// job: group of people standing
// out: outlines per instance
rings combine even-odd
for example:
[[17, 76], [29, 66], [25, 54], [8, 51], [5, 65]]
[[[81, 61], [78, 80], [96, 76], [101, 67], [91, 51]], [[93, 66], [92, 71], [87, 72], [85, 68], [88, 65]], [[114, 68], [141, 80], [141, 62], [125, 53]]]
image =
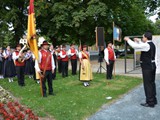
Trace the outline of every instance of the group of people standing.
[[0, 78], [8, 78], [8, 82], [13, 82], [13, 77], [17, 76], [19, 86], [25, 86], [25, 75], [29, 75], [29, 78], [34, 78], [36, 81], [35, 73], [38, 72], [42, 75], [44, 76], [42, 83], [43, 95], [45, 97], [47, 96], [47, 92], [46, 81], [48, 82], [48, 89], [49, 95], [54, 95], [53, 90], [52, 80], [56, 78], [56, 70], [58, 66], [58, 73], [62, 74], [62, 78], [68, 77], [68, 73], [69, 61], [70, 59], [71, 65], [72, 75], [76, 75], [77, 73], [77, 62], [79, 58], [80, 64], [80, 75], [79, 80], [83, 82], [84, 86], [89, 86], [89, 81], [93, 79], [92, 74], [90, 60], [90, 56], [86, 45], [82, 46], [82, 48], [79, 52], [75, 47], [74, 44], [71, 44], [69, 50], [67, 50], [65, 45], [59, 46], [55, 48], [46, 41], [43, 41], [40, 48], [39, 49], [39, 57], [38, 64], [35, 63], [35, 57], [29, 49], [21, 51], [23, 49], [21, 44], [18, 44], [14, 50], [9, 47], [11, 46], [9, 46], [4, 50], [3, 51], [1, 47], [0, 50]]
[[[70, 49], [66, 51], [66, 46], [64, 45], [57, 47], [56, 49], [46, 41], [44, 41], [41, 46], [39, 50], [39, 59], [36, 63], [34, 55], [32, 54], [30, 50], [26, 51], [27, 52], [22, 52], [22, 46], [19, 44], [17, 45], [15, 50], [13, 52], [10, 47], [9, 45], [4, 52], [1, 47], [0, 50], [0, 79], [3, 78], [8, 78], [9, 82], [13, 82], [13, 77], [17, 76], [18, 81], [18, 85], [23, 86], [25, 86], [24, 75], [24, 74], [28, 74], [30, 75], [35, 73], [35, 69], [41, 75], [43, 76], [42, 85], [42, 87], [43, 97], [47, 97], [47, 93], [46, 80], [48, 83], [48, 88], [49, 95], [54, 95], [52, 81], [56, 76], [56, 64], [58, 61], [58, 73], [61, 73], [63, 78], [67, 77], [68, 75], [68, 63], [70, 58], [72, 69], [72, 75], [76, 75], [77, 73], [77, 61], [79, 58], [80, 66], [80, 75], [79, 80], [83, 82], [84, 86], [86, 87], [90, 85], [90, 83], [89, 83], [93, 78], [90, 60], [90, 55], [88, 51], [87, 50], [87, 46], [83, 45], [79, 51], [74, 47], [74, 44], [71, 44]], [[142, 106], [147, 107], [153, 107], [157, 104], [156, 91], [155, 77], [156, 73], [155, 54], [156, 50], [155, 46], [152, 41], [152, 35], [150, 32], [146, 32], [143, 36], [143, 37], [142, 41], [137, 38], [134, 38], [135, 42], [131, 41], [129, 37], [125, 37], [124, 40], [132, 47], [137, 50], [141, 51], [141, 63], [143, 78], [144, 89], [146, 98], [146, 102], [141, 104]], [[106, 79], [112, 79], [112, 73], [115, 60], [116, 59], [112, 43], [110, 42], [109, 42], [104, 50], [104, 59], [106, 63], [107, 72]]]
[[20, 51], [22, 47], [22, 45], [20, 44], [18, 44], [15, 49], [11, 49], [10, 46], [7, 46], [7, 47], [4, 51], [1, 47], [0, 50], [0, 78], [8, 78], [9, 83], [14, 81], [13, 79], [16, 75], [18, 79], [18, 85], [23, 86], [25, 86], [24, 79], [24, 74], [29, 75], [29, 78], [32, 78], [34, 73], [34, 59], [33, 55], [29, 49], [21, 52]]
[[72, 70], [72, 75], [76, 75], [77, 73], [77, 61], [79, 57], [80, 67], [80, 78], [79, 78], [84, 84], [84, 86], [89, 86], [89, 81], [93, 79], [91, 65], [90, 60], [90, 56], [88, 51], [87, 50], [87, 46], [85, 45], [81, 46], [79, 53], [77, 49], [76, 50], [74, 44], [72, 44], [71, 43], [70, 48], [67, 52], [66, 47], [65, 45], [62, 45], [62, 49], [60, 48], [57, 49], [57, 53], [58, 67], [58, 72], [61, 73], [62, 71], [62, 77], [67, 77], [68, 75], [68, 62], [69, 58], [70, 58]]
[[68, 63], [70, 58], [72, 70], [72, 75], [76, 75], [77, 73], [77, 61], [79, 57], [81, 65], [80, 74], [80, 82], [81, 80], [84, 84], [84, 86], [89, 86], [89, 81], [92, 80], [92, 75], [90, 62], [89, 58], [89, 54], [87, 51], [87, 46], [83, 46], [82, 49], [82, 51], [78, 52], [79, 51], [75, 48], [74, 44], [71, 44], [69, 50], [67, 50], [65, 45], [59, 46], [55, 49], [54, 49], [53, 45], [50, 45], [47, 41], [43, 41], [43, 43], [41, 48], [39, 51], [39, 59], [37, 64], [35, 64], [36, 71], [38, 71], [40, 75], [41, 74], [43, 79], [42, 82], [42, 89], [43, 97], [47, 97], [47, 95], [46, 80], [48, 83], [48, 94], [51, 95], [55, 95], [55, 93], [53, 91], [52, 81], [53, 77], [53, 75], [55, 79], [56, 67], [57, 66], [56, 64], [58, 61], [58, 73], [61, 73], [63, 78], [68, 77]]

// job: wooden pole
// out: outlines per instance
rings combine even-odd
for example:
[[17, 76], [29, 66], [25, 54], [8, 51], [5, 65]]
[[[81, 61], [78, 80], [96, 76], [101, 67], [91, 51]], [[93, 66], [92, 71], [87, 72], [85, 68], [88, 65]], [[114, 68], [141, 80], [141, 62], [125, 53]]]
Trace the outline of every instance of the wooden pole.
[[[43, 98], [43, 94], [42, 83], [43, 80], [41, 76], [42, 76], [40, 72], [39, 74], [35, 69], [36, 79], [39, 79], [40, 81], [40, 91]], [[39, 67], [38, 60], [35, 60], [35, 66], [37, 64]]]
[[96, 50], [98, 50], [98, 36], [97, 31], [97, 27], [95, 28], [96, 36]]
[[[113, 21], [113, 46], [115, 46], [114, 33], [114, 27], [115, 25]], [[115, 64], [116, 60], [114, 63], [113, 70], [114, 68], [114, 79], [115, 77]]]
[[42, 98], [43, 96], [42, 82], [43, 80], [39, 72], [40, 80], [40, 87]]

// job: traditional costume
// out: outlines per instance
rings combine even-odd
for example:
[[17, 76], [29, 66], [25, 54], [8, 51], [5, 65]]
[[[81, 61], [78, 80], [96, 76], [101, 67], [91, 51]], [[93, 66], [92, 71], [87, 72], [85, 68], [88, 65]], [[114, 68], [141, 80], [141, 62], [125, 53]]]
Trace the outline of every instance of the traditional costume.
[[3, 74], [4, 78], [8, 78], [9, 80], [9, 82], [13, 82], [13, 77], [15, 77], [16, 73], [14, 62], [12, 58], [12, 54], [10, 50], [5, 50], [3, 53], [3, 55], [5, 59], [4, 63], [4, 67]]
[[60, 55], [60, 53], [61, 51], [59, 47], [57, 50], [57, 55], [58, 67], [58, 72], [61, 73], [62, 71], [62, 61]]
[[[104, 58], [106, 62], [107, 73], [106, 78], [106, 79], [110, 79], [108, 80], [112, 79], [112, 75], [114, 63], [116, 58], [114, 51], [114, 49], [110, 47], [106, 47], [108, 48], [105, 48], [104, 53]], [[112, 43], [107, 43], [110, 44]]]
[[67, 51], [65, 50], [66, 46], [64, 45], [63, 44], [63, 48], [61, 52], [60, 51], [60, 55], [62, 63], [62, 77], [67, 77], [68, 75], [68, 60], [69, 60]]
[[43, 48], [43, 46], [47, 45], [48, 47], [49, 45], [50, 44], [46, 41], [44, 41], [42, 45], [42, 48], [39, 52], [39, 63], [40, 69], [36, 63], [35, 66], [35, 67], [38, 72], [42, 71], [42, 73], [44, 76], [43, 80], [42, 81], [43, 97], [47, 97], [47, 92], [46, 94], [47, 89], [46, 84], [46, 79], [48, 83], [48, 89], [49, 95], [54, 95], [53, 91], [52, 82], [52, 72], [53, 72], [55, 68], [55, 64], [54, 59], [50, 51]]
[[[78, 51], [73, 47], [72, 46], [68, 51], [68, 53], [70, 57], [72, 69], [72, 75], [76, 75], [77, 67], [77, 57]], [[73, 45], [72, 43], [71, 47], [72, 45]]]
[[15, 62], [17, 77], [18, 81], [18, 85], [21, 86], [25, 86], [24, 74], [25, 64], [25, 58], [24, 54], [20, 52], [21, 46], [19, 43], [16, 48], [16, 50], [13, 54], [13, 57], [12, 57]]
[[0, 50], [0, 79], [4, 78], [3, 77], [3, 70], [4, 58], [2, 51], [2, 48], [0, 48], [1, 52]]
[[[55, 66], [56, 66], [57, 66], [56, 63], [57, 64], [56, 60], [57, 62], [57, 58], [56, 53], [54, 49], [52, 51], [50, 48], [50, 51], [53, 57], [55, 64]], [[53, 72], [52, 77], [53, 81], [56, 77], [56, 67], [55, 68], [54, 70], [54, 74]]]
[[90, 84], [88, 82], [92, 80], [93, 78], [92, 72], [91, 65], [89, 57], [89, 53], [86, 51], [87, 52], [81, 51], [79, 54], [79, 58], [81, 62], [80, 73], [80, 81], [84, 82], [84, 86], [88, 86]]
[[33, 56], [31, 52], [29, 51], [28, 51], [25, 56], [26, 59], [25, 64], [25, 75], [29, 75], [29, 78], [32, 78], [34, 73], [34, 65]]

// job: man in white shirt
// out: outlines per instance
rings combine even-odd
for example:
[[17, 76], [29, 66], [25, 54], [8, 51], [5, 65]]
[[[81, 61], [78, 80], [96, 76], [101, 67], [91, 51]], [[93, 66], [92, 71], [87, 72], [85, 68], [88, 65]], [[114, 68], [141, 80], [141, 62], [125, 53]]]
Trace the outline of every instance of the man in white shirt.
[[55, 79], [56, 77], [56, 63], [57, 59], [56, 52], [53, 45], [50, 45], [50, 51], [54, 59], [55, 65], [54, 73], [52, 74], [52, 78]]
[[155, 56], [156, 48], [153, 42], [152, 41], [152, 33], [148, 32], [144, 32], [146, 33], [143, 36], [142, 43], [139, 39], [135, 38], [135, 42], [134, 42], [128, 38], [130, 37], [125, 37], [124, 39], [130, 46], [138, 51], [141, 51], [141, 55], [140, 59], [141, 61], [141, 65], [143, 77], [144, 91], [145, 91], [146, 101], [145, 103], [141, 103], [142, 106], [147, 107], [153, 107], [157, 104], [156, 91], [155, 79], [156, 71]]
[[[49, 43], [47, 41], [43, 41], [42, 48], [39, 52], [39, 66], [38, 65], [35, 61], [35, 65], [36, 71], [39, 71], [37, 72], [41, 73], [41, 71], [44, 76], [44, 79], [42, 81], [43, 97], [47, 97], [47, 95], [46, 90], [47, 92], [46, 84], [46, 80], [47, 78], [48, 85], [49, 95], [56, 95], [53, 93], [52, 80], [52, 74], [54, 73], [55, 65], [54, 59], [50, 51], [49, 50]], [[40, 66], [40, 68], [38, 67]]]
[[115, 55], [112, 43], [110, 42], [109, 41], [106, 49], [105, 47], [104, 54], [104, 59], [106, 63], [107, 72], [106, 79], [111, 80], [112, 79], [112, 75], [114, 63], [116, 58]]
[[23, 45], [19, 44], [16, 46], [16, 48], [15, 52], [13, 52], [12, 58], [15, 62], [16, 70], [18, 81], [18, 85], [21, 86], [25, 86], [24, 69], [25, 67], [25, 60], [26, 60], [24, 56], [25, 56], [22, 49], [26, 47], [23, 47], [21, 50], [21, 46]]
[[77, 59], [78, 51], [79, 50], [75, 49], [74, 44], [71, 44], [70, 47], [69, 51], [68, 49], [68, 54], [70, 57], [72, 69], [72, 75], [76, 75], [77, 67]]
[[64, 44], [62, 47], [62, 51], [60, 51], [60, 54], [59, 54], [61, 58], [62, 66], [62, 77], [68, 77], [68, 62], [69, 58], [68, 57], [68, 53], [66, 49], [66, 47]]

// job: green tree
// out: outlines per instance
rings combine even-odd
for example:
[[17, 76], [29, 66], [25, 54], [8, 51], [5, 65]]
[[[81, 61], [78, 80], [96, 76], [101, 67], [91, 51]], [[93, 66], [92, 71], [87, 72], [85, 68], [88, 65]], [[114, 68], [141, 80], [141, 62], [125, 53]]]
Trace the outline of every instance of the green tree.
[[13, 39], [12, 40], [14, 44], [18, 43], [18, 42], [24, 33], [24, 32], [26, 29], [27, 23], [26, 25], [27, 21], [27, 5], [29, 0], [1, 0], [0, 3], [0, 18], [1, 24], [4, 24], [2, 25], [6, 27], [2, 27], [1, 30], [2, 31], [6, 33], [7, 31], [11, 31], [12, 35], [13, 35]]
[[159, 35], [160, 33], [160, 20], [157, 20], [155, 24], [154, 23], [155, 31], [154, 33], [157, 35]]
[[[83, 43], [89, 44], [90, 45], [95, 43], [95, 27], [97, 26], [105, 28], [105, 37], [106, 41], [112, 40], [112, 25], [113, 21], [120, 27], [121, 27], [123, 31], [123, 35], [133, 35], [142, 34], [146, 30], [152, 30], [153, 28], [152, 22], [147, 19], [146, 15], [149, 15], [146, 10], [148, 6], [150, 11], [154, 11], [159, 4], [158, 0], [130, 0], [132, 1], [126, 0], [68, 0], [40, 0], [35, 2], [36, 27], [38, 31], [37, 34], [40, 36], [46, 36], [49, 40], [55, 44], [70, 43], [79, 43], [79, 39]], [[0, 39], [4, 39], [4, 33], [9, 33], [6, 31], [11, 31], [10, 33], [14, 36], [11, 43], [16, 44], [19, 40], [24, 34], [27, 28], [27, 7], [29, 4], [29, 0], [4, 0], [0, 2], [0, 11], [1, 9], [0, 18]]]

